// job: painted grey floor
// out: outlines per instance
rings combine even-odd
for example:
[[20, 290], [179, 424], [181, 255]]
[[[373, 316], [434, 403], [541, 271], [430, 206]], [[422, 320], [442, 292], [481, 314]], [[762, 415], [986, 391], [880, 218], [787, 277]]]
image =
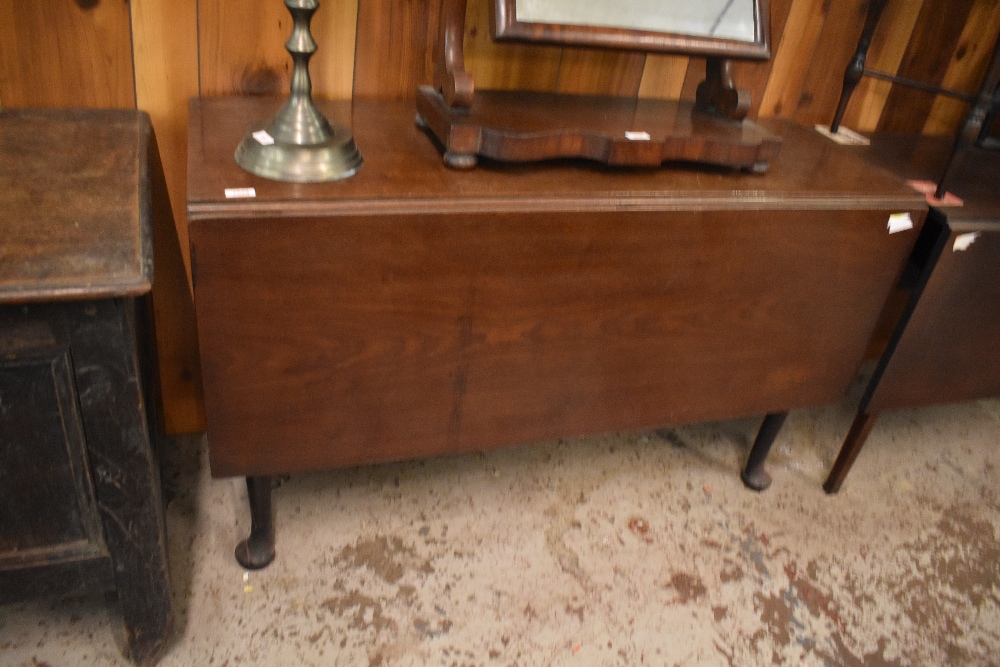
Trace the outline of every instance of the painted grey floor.
[[[761, 495], [745, 490], [737, 475], [760, 419], [747, 419], [660, 431], [543, 443], [485, 454], [293, 476], [275, 491], [279, 558], [264, 572], [244, 573], [231, 554], [249, 522], [241, 480], [212, 480], [207, 474], [203, 438], [179, 439], [171, 476], [179, 492], [167, 508], [177, 625], [161, 666], [332, 665], [375, 667], [402, 665], [479, 666], [996, 665], [1000, 660], [1000, 489], [1000, 401], [989, 401], [891, 414], [880, 420], [839, 496], [826, 496], [820, 486], [853, 417], [853, 403], [794, 412], [771, 453], [772, 488]], [[37, 667], [123, 665], [103, 599], [0, 606], [0, 664]]]

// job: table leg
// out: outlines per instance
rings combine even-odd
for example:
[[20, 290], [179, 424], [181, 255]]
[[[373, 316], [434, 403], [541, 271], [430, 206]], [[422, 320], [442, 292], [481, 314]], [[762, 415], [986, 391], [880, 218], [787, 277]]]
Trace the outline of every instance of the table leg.
[[86, 437], [91, 476], [115, 583], [114, 605], [124, 621], [124, 649], [136, 665], [153, 665], [167, 644], [173, 619], [171, 601], [165, 518], [161, 491], [160, 462], [152, 443], [157, 437], [149, 358], [146, 301], [130, 299], [81, 302], [73, 319], [70, 347], [73, 360], [77, 396]]
[[235, 556], [238, 562], [247, 569], [261, 569], [270, 564], [275, 556], [275, 533], [272, 510], [272, 478], [268, 476], [247, 476], [246, 481], [251, 514], [251, 534], [236, 547]]
[[828, 477], [823, 486], [824, 490], [830, 494], [838, 492], [853, 463], [865, 442], [878, 416], [878, 413], [868, 414], [859, 411], [854, 421]]
[[770, 413], [766, 415], [761, 426], [750, 453], [746, 466], [741, 475], [744, 484], [753, 490], [762, 491], [768, 488], [771, 483], [771, 477], [764, 469], [764, 464], [773, 443], [788, 415], [788, 411], [776, 413]]

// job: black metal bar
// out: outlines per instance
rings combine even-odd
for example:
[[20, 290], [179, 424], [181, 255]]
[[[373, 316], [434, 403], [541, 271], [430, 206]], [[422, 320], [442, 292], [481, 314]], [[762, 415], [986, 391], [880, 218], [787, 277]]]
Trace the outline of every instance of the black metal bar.
[[961, 100], [968, 103], [975, 101], [976, 95], [968, 94], [939, 87], [916, 80], [889, 74], [879, 71], [865, 68], [862, 75], [918, 89], [926, 92], [948, 96]]

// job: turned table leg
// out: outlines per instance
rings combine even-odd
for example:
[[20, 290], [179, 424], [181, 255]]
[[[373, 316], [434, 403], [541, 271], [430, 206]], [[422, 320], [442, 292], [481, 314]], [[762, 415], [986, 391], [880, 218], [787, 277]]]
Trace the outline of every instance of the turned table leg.
[[246, 481], [251, 514], [251, 534], [236, 547], [235, 556], [238, 562], [247, 569], [261, 569], [270, 564], [275, 556], [275, 534], [272, 510], [272, 478], [268, 476], [247, 476]]
[[788, 415], [788, 412], [779, 412], [766, 415], [753, 445], [745, 468], [741, 474], [741, 478], [746, 486], [757, 491], [762, 491], [768, 488], [772, 482], [770, 476], [764, 469], [764, 464], [773, 443]]
[[868, 414], [859, 411], [854, 421], [828, 477], [823, 486], [824, 490], [830, 494], [838, 492], [853, 463], [865, 442], [878, 416], [878, 413]]

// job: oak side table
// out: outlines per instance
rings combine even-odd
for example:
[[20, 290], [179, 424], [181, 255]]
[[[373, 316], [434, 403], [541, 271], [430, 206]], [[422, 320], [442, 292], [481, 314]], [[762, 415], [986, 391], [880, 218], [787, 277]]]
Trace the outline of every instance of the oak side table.
[[[414, 122], [413, 102], [318, 103], [329, 119], [351, 126], [366, 165], [352, 178], [325, 184], [288, 184], [258, 178], [238, 168], [232, 155], [249, 127], [277, 111], [281, 98], [198, 98], [189, 105], [188, 213], [212, 475], [247, 477], [252, 519], [251, 535], [236, 551], [244, 567], [264, 567], [274, 556], [270, 475], [471, 451], [539, 440], [766, 414], [837, 400], [846, 392], [859, 366], [881, 310], [923, 222], [924, 199], [899, 181], [815, 132], [784, 120], [761, 121], [782, 140], [781, 152], [766, 175], [690, 167], [613, 169], [575, 161], [514, 165], [482, 162], [473, 172], [453, 171], [442, 165], [438, 146]], [[886, 225], [891, 215], [908, 217], [914, 228], [890, 234]], [[743, 477], [762, 485], [762, 459]]]
[[164, 521], [157, 457], [150, 443], [157, 433], [154, 411], [148, 298], [153, 278], [150, 219], [151, 157], [156, 151], [147, 115], [136, 111], [0, 110], [0, 467], [0, 602], [8, 603], [34, 597], [116, 592], [115, 612], [124, 620], [124, 651], [138, 664], [153, 664], [166, 642], [171, 619]]

